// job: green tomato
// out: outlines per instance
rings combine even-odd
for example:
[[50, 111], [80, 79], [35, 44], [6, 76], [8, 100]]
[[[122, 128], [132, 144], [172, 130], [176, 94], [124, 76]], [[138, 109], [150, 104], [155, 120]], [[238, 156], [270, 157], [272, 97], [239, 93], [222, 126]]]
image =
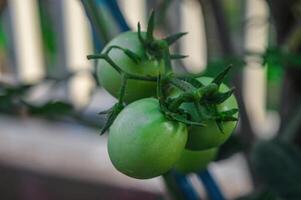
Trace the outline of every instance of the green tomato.
[[[140, 62], [136, 63], [132, 60], [119, 49], [114, 49], [109, 53], [109, 57], [124, 71], [135, 75], [146, 76], [157, 76], [159, 72], [163, 73], [164, 69], [164, 65], [162, 60], [157, 60], [154, 58], [151, 59], [147, 57], [145, 49], [141, 44], [138, 38], [137, 32], [126, 32], [121, 34], [116, 37], [106, 45], [102, 52], [106, 51], [110, 46], [117, 45], [130, 50], [142, 58]], [[118, 97], [121, 84], [121, 77], [119, 73], [108, 63], [104, 60], [99, 60], [97, 66], [97, 77], [100, 83], [109, 93], [115, 97]], [[145, 81], [141, 80], [128, 80], [124, 101], [128, 103], [143, 98], [156, 96], [156, 82]], [[145, 37], [145, 32], [141, 34]]]
[[[219, 146], [225, 142], [231, 135], [237, 126], [237, 121], [223, 122], [223, 126], [224, 134], [220, 131], [215, 121], [211, 120], [212, 121], [206, 121], [206, 127], [194, 126], [190, 126], [189, 129], [188, 139], [186, 147], [187, 149], [196, 150], [203, 150], [208, 149]], [[232, 95], [225, 101], [217, 106], [217, 110], [220, 112], [230, 110], [238, 107], [236, 99], [234, 95]], [[185, 103], [181, 105], [181, 109], [182, 108], [192, 115], [193, 120], [198, 120], [198, 115], [193, 103]], [[196, 79], [202, 83], [202, 84], [207, 85], [212, 82], [213, 78], [209, 77], [200, 77]], [[221, 84], [219, 88], [219, 92], [225, 92], [229, 90], [228, 86]], [[173, 94], [170, 96], [176, 96], [181, 92], [177, 91], [176, 92], [172, 91], [177, 94]], [[235, 116], [237, 117], [237, 113]]]
[[200, 151], [196, 151], [185, 149], [182, 154], [180, 158], [176, 163], [174, 167], [176, 170], [185, 174], [189, 173], [198, 172], [199, 172], [205, 169], [209, 163], [215, 159], [218, 151], [218, 148], [213, 148], [209, 149]]
[[134, 102], [130, 104], [123, 110], [122, 110], [113, 123], [109, 130], [108, 149], [109, 156], [115, 168], [122, 173], [134, 178], [143, 179], [152, 178], [160, 175], [172, 168], [175, 163], [180, 157], [185, 147], [187, 140], [187, 128], [185, 124], [178, 122], [168, 120], [160, 110], [160, 106], [158, 100], [153, 98], [146, 98]]

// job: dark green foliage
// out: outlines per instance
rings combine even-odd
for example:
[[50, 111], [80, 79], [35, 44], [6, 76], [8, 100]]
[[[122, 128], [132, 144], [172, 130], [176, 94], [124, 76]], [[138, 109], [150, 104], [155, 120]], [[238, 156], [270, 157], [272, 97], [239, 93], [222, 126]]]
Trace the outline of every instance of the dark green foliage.
[[49, 117], [62, 116], [66, 115], [71, 114], [73, 110], [73, 106], [70, 104], [66, 102], [58, 101], [50, 101], [40, 105], [31, 105], [27, 103], [27, 107], [30, 113], [34, 115], [45, 116]]
[[0, 85], [0, 112], [10, 113], [14, 113], [19, 111], [18, 110], [22, 104], [22, 102], [21, 98], [32, 86], [33, 85], [29, 85], [25, 84], [25, 85], [14, 86], [6, 85]]
[[286, 143], [278, 140], [273, 140], [271, 141], [260, 141], [255, 144], [252, 154], [252, 162], [258, 174], [265, 184], [274, 192], [282, 198], [288, 200], [301, 200], [301, 175], [300, 171], [301, 169], [301, 152], [299, 148], [291, 144]]

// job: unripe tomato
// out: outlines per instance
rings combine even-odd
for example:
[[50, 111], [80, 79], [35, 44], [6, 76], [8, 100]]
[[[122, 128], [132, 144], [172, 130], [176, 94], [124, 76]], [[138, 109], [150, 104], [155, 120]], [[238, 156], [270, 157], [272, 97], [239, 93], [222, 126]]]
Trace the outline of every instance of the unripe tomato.
[[[208, 149], [219, 146], [225, 142], [231, 135], [235, 129], [238, 121], [233, 121], [223, 122], [223, 128], [224, 134], [220, 131], [215, 121], [211, 120], [212, 121], [205, 121], [206, 127], [194, 126], [190, 126], [189, 129], [188, 139], [186, 148], [193, 150], [203, 150]], [[218, 112], [227, 111], [233, 109], [237, 109], [238, 107], [236, 99], [234, 95], [231, 95], [229, 98], [217, 106]], [[181, 108], [185, 110], [192, 115], [193, 120], [198, 120], [198, 114], [193, 104], [194, 103], [185, 103], [181, 105]], [[196, 79], [202, 83], [202, 84], [207, 85], [212, 82], [213, 78], [209, 77], [200, 77]], [[222, 83], [219, 88], [219, 92], [225, 92], [229, 91], [229, 87]], [[174, 97], [180, 94], [180, 91], [176, 90], [175, 92], [173, 89], [171, 96]], [[237, 117], [237, 113], [233, 116]]]
[[134, 102], [128, 105], [116, 118], [109, 130], [108, 151], [110, 159], [117, 170], [131, 177], [142, 179], [152, 178], [160, 175], [172, 168], [174, 164], [180, 157], [184, 149], [187, 139], [187, 129], [185, 124], [178, 122], [168, 120], [160, 110], [160, 106], [158, 100], [153, 98], [146, 98]]
[[[130, 50], [134, 53], [141, 57], [141, 61], [137, 63], [132, 60], [119, 49], [114, 49], [109, 53], [109, 57], [124, 71], [135, 75], [146, 76], [157, 76], [161, 71], [163, 74], [164, 66], [162, 60], [158, 60], [154, 58], [150, 58], [146, 54], [145, 49], [139, 41], [137, 32], [126, 32], [121, 34], [116, 37], [106, 45], [102, 52], [103, 53], [111, 46], [116, 45]], [[99, 60], [97, 66], [97, 76], [100, 83], [109, 93], [115, 97], [117, 97], [121, 86], [121, 76], [109, 63], [104, 60]], [[124, 101], [128, 103], [134, 101], [138, 99], [149, 97], [156, 97], [156, 82], [152, 82], [140, 80], [128, 80], [128, 83], [126, 87], [126, 93], [124, 99]], [[141, 36], [145, 36], [144, 31]]]
[[218, 150], [218, 148], [213, 148], [209, 149], [200, 151], [196, 151], [185, 149], [182, 154], [180, 158], [176, 163], [174, 167], [177, 171], [181, 172], [187, 174], [185, 173], [199, 172], [205, 169], [210, 162], [214, 160], [217, 154]]

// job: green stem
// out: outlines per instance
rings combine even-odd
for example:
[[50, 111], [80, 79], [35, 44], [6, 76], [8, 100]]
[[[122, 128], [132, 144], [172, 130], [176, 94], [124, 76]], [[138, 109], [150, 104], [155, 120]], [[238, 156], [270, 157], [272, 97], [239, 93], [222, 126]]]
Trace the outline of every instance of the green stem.
[[205, 115], [206, 112], [204, 108], [204, 107], [201, 106], [199, 102], [194, 102], [194, 106], [195, 105], [198, 117], [197, 121], [202, 121], [207, 118], [209, 117]]
[[206, 95], [212, 94], [218, 90], [218, 85], [214, 83], [212, 83], [208, 85], [200, 88], [185, 92], [180, 95], [172, 101], [169, 107], [171, 111], [175, 111], [179, 108], [182, 103], [187, 102], [198, 102]]
[[122, 82], [121, 87], [119, 93], [118, 104], [122, 106], [123, 104], [123, 102], [125, 94], [126, 87], [127, 83], [127, 79], [126, 75], [122, 74]]
[[194, 87], [190, 84], [184, 81], [177, 78], [172, 78], [168, 80], [170, 81], [169, 82], [176, 87], [182, 90], [183, 91], [190, 91], [195, 89], [195, 87]]
[[103, 59], [111, 65], [119, 74], [123, 74], [127, 76], [127, 79], [132, 79], [139, 80], [150, 81], [154, 82], [157, 81], [157, 77], [149, 76], [142, 76], [131, 74], [122, 70], [107, 54], [101, 54], [99, 55], [90, 55], [86, 57], [89, 59]]
[[170, 103], [169, 108], [171, 111], [176, 112], [176, 110], [180, 107], [182, 103], [187, 102], [191, 102], [195, 101], [195, 96], [193, 92], [185, 92], [183, 93], [176, 98]]
[[172, 67], [171, 62], [169, 49], [167, 43], [164, 41], [162, 42], [163, 46], [162, 44], [163, 48], [163, 57], [165, 70], [165, 74], [167, 74], [171, 72], [172, 72]]
[[113, 45], [109, 47], [108, 48], [105, 52], [105, 54], [107, 54], [108, 55], [111, 50], [116, 49], [125, 50], [121, 47], [116, 45]]

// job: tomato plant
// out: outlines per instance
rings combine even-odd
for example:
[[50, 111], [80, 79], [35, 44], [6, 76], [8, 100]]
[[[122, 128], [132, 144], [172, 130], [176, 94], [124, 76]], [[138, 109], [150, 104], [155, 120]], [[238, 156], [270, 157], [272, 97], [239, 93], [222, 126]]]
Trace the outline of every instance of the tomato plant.
[[[124, 71], [131, 74], [143, 76], [152, 76], [156, 77], [159, 73], [163, 73], [164, 67], [162, 59], [157, 59], [154, 57], [148, 55], [144, 47], [141, 43], [138, 38], [138, 33], [129, 31], [121, 34], [116, 37], [106, 45], [102, 52], [103, 53], [107, 51], [110, 47], [114, 46], [118, 46], [129, 50], [140, 58], [135, 61], [127, 56], [122, 50], [116, 49], [108, 54], [113, 61]], [[107, 61], [103, 60], [99, 60], [97, 66], [97, 76], [100, 83], [107, 91], [115, 97], [118, 97], [119, 93], [119, 89], [122, 84], [121, 76]], [[128, 80], [126, 88], [126, 92], [124, 98], [124, 102], [131, 102], [138, 99], [148, 97], [156, 97], [156, 84], [157, 83], [143, 80]], [[142, 33], [142, 36], [146, 36], [146, 33]]]
[[[141, 32], [138, 22], [138, 32], [128, 32], [121, 34], [112, 40], [103, 50], [101, 54], [89, 56], [88, 58], [101, 59], [98, 63], [97, 76], [100, 82], [108, 92], [118, 98], [118, 102], [109, 110], [101, 113], [108, 113], [108, 118], [103, 128], [102, 133], [109, 129], [108, 151], [111, 161], [117, 170], [131, 177], [142, 179], [152, 178], [161, 175], [171, 169], [180, 157], [185, 147], [196, 149], [205, 149], [222, 144], [232, 132], [236, 122], [229, 123], [238, 119], [232, 115], [238, 111], [232, 106], [228, 106], [227, 102], [231, 101], [233, 91], [224, 86], [222, 82], [231, 67], [227, 68], [213, 79], [203, 78], [197, 79], [191, 76], [180, 77], [174, 74], [172, 70], [171, 59], [180, 59], [186, 57], [178, 54], [171, 55], [168, 47], [186, 33], [178, 33], [160, 40], [154, 39], [153, 34], [154, 26], [153, 22], [154, 16], [152, 12], [146, 32]], [[174, 87], [177, 92], [175, 96], [168, 95], [168, 89]], [[202, 163], [198, 158], [195, 164], [200, 168]], [[187, 126], [190, 126], [190, 135], [188, 136]]]
[[138, 31], [136, 32], [129, 31], [119, 35], [109, 42], [99, 55], [92, 55], [88, 56], [88, 59], [102, 59], [98, 62], [96, 75], [101, 85], [111, 94], [116, 97], [120, 97], [120, 89], [126, 84], [126, 93], [123, 94], [123, 101], [129, 103], [141, 98], [152, 97], [156, 97], [156, 84], [153, 82], [159, 74], [170, 72], [172, 71], [171, 66], [168, 64], [171, 59], [180, 59], [186, 57], [182, 55], [170, 55], [169, 50], [169, 46], [184, 35], [187, 33], [178, 33], [167, 37], [163, 39], [155, 39], [153, 35], [154, 27], [154, 12], [152, 12], [148, 23], [147, 32], [141, 32], [140, 23], [138, 23]]
[[210, 162], [214, 160], [217, 154], [218, 150], [218, 148], [213, 148], [209, 149], [200, 151], [196, 151], [185, 149], [182, 154], [180, 158], [176, 163], [174, 167], [177, 171], [187, 174], [185, 173], [199, 172], [205, 169]]
[[116, 169], [129, 176], [142, 179], [152, 178], [158, 176], [172, 168], [174, 164], [179, 158], [185, 146], [187, 139], [187, 127], [182, 123], [168, 120], [161, 111], [158, 100], [151, 98], [146, 98], [133, 102], [121, 111], [113, 123], [109, 130], [108, 151], [111, 160]]
[[[216, 147], [222, 144], [230, 137], [234, 130], [237, 124], [237, 121], [225, 121], [221, 122], [222, 124], [222, 131], [214, 119], [209, 119], [204, 122], [205, 126], [202, 127], [198, 126], [193, 126], [193, 125], [189, 127], [189, 133], [188, 137], [187, 148], [193, 150], [202, 150], [211, 148]], [[236, 99], [233, 94], [231, 96], [221, 103], [216, 106], [217, 112], [221, 113], [222, 112], [226, 112], [233, 109], [237, 109], [238, 107]], [[199, 114], [195, 108], [193, 103], [188, 102], [181, 105], [181, 108], [185, 110], [190, 113], [193, 119], [196, 120], [199, 118]], [[200, 77], [196, 79], [202, 84], [206, 85], [210, 84], [214, 78], [208, 77]], [[229, 87], [222, 83], [219, 88], [219, 92], [224, 93], [229, 91]], [[179, 90], [172, 90], [171, 95], [173, 97], [177, 96], [181, 93]], [[237, 113], [233, 116], [237, 117]]]

